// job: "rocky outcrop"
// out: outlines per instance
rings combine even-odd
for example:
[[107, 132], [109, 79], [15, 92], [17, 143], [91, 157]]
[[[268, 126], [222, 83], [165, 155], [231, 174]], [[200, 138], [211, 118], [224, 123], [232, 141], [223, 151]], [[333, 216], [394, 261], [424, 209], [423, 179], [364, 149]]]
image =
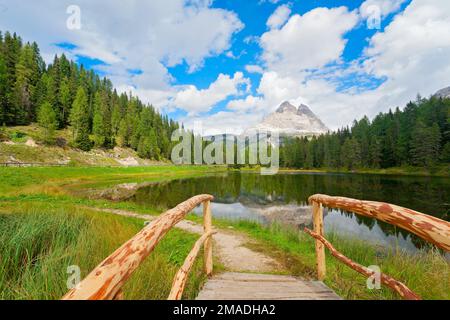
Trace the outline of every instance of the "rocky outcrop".
[[280, 105], [275, 112], [269, 115], [259, 124], [254, 127], [250, 128], [244, 132], [244, 135], [249, 135], [257, 131], [262, 132], [276, 132], [281, 136], [304, 137], [315, 136], [327, 133], [329, 130], [321, 120], [311, 111], [309, 107], [302, 103], [298, 108], [291, 103], [286, 101], [281, 104]]
[[450, 87], [445, 87], [447, 88], [444, 88], [435, 93], [434, 96], [435, 97], [444, 99], [445, 98], [450, 98]]

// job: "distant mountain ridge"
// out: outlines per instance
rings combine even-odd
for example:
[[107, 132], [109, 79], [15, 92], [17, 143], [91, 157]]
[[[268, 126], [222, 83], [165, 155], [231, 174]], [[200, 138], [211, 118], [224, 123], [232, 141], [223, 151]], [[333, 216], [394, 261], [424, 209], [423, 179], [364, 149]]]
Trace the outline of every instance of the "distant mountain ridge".
[[441, 98], [450, 98], [450, 86], [445, 88], [444, 88], [438, 91], [434, 94], [434, 97]]
[[290, 102], [286, 101], [281, 103], [275, 112], [264, 118], [262, 122], [255, 126], [248, 129], [244, 132], [244, 135], [250, 134], [251, 132], [258, 131], [279, 132], [280, 136], [301, 137], [317, 136], [318, 135], [327, 133], [329, 130], [323, 122], [313, 113], [309, 107], [302, 103], [298, 108]]

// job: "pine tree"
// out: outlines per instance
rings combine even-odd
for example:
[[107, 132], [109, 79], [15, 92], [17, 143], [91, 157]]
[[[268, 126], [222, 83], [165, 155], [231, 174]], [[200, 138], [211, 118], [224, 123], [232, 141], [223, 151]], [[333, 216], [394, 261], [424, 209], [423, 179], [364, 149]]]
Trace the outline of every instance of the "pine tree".
[[376, 168], [380, 168], [381, 163], [382, 159], [382, 147], [380, 142], [378, 138], [374, 137], [376, 138], [373, 138], [370, 144], [370, 160], [369, 162], [371, 167]]
[[1, 49], [0, 52], [0, 124], [6, 123], [7, 119], [6, 115], [7, 101], [7, 73], [6, 66], [3, 55]]
[[89, 136], [89, 108], [88, 99], [85, 90], [81, 86], [77, 92], [72, 108], [70, 119], [70, 123], [72, 128], [73, 136], [73, 145], [78, 148], [85, 151], [89, 151], [92, 147], [92, 145]]
[[128, 140], [129, 134], [128, 125], [126, 119], [122, 119], [120, 122], [118, 133], [116, 140], [116, 142], [119, 146], [124, 147], [128, 146]]
[[102, 99], [100, 93], [97, 92], [94, 99], [94, 110], [93, 127], [92, 131], [94, 138], [94, 143], [96, 147], [103, 147], [105, 144], [106, 139], [105, 132], [104, 121], [102, 109], [103, 108], [102, 103]]
[[413, 137], [411, 144], [411, 156], [413, 160], [413, 164], [420, 166], [429, 167], [433, 166], [437, 162], [439, 158], [440, 144], [441, 136], [439, 131], [439, 127], [435, 124], [430, 127], [426, 127], [422, 121], [418, 121], [414, 130]]
[[64, 128], [66, 126], [70, 112], [72, 103], [72, 99], [70, 87], [68, 79], [65, 77], [62, 81], [60, 86], [59, 93], [59, 103], [61, 106], [59, 125], [60, 128]]
[[347, 138], [344, 143], [342, 147], [342, 162], [345, 167], [350, 170], [352, 170], [360, 166], [361, 166], [361, 148], [359, 143], [357, 139], [355, 138]]
[[53, 108], [49, 102], [46, 102], [42, 105], [41, 105], [38, 111], [38, 123], [44, 130], [44, 141], [48, 143], [54, 143], [54, 134], [57, 127], [57, 122], [56, 115]]
[[21, 39], [16, 36], [16, 34], [12, 35], [8, 32], [5, 33], [3, 49], [4, 60], [6, 67], [6, 100], [4, 106], [4, 121], [8, 125], [12, 125], [16, 124], [16, 119], [20, 117], [19, 112], [16, 108], [16, 101], [14, 91], [16, 80], [16, 67], [17, 61], [19, 57], [21, 48], [22, 46]]

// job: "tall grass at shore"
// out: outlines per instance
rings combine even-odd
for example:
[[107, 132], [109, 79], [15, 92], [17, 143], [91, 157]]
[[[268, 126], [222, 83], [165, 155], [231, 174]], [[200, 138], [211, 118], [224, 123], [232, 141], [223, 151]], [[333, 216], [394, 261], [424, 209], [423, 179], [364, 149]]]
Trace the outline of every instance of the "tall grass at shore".
[[[62, 206], [54, 207], [50, 204], [35, 204], [31, 206], [17, 204], [15, 208], [0, 208], [0, 299], [38, 299], [45, 300], [60, 299], [68, 290], [66, 282], [68, 278], [67, 267], [75, 265], [80, 267], [83, 279], [94, 267], [135, 234], [143, 227], [142, 221], [129, 218], [119, 217], [88, 210]], [[166, 299], [170, 291], [173, 278], [194, 244], [198, 236], [178, 230], [172, 230], [162, 241], [155, 251], [149, 256], [125, 286], [124, 291], [126, 299]], [[203, 280], [202, 262], [200, 257], [190, 277], [184, 297], [190, 299], [194, 298]]]

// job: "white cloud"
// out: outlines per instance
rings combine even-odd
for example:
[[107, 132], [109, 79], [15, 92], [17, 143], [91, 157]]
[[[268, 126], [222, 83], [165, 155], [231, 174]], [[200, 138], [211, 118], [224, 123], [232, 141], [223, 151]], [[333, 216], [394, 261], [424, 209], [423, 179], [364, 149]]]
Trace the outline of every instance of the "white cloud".
[[247, 72], [252, 73], [263, 73], [263, 68], [261, 66], [255, 65], [246, 65], [245, 68]]
[[[66, 28], [67, 14], [65, 9], [74, 2], [70, 0], [15, 1], [9, 0], [4, 2], [6, 10], [0, 13], [0, 29], [5, 30], [12, 30], [23, 36], [25, 40], [38, 41], [44, 57], [50, 60], [55, 53], [61, 53], [61, 49], [54, 46], [55, 43], [68, 42], [78, 46], [73, 53], [102, 60], [111, 65], [103, 68], [110, 73], [115, 85], [120, 86], [134, 85], [141, 90], [169, 90], [171, 77], [167, 69], [184, 62], [188, 65], [189, 71], [193, 72], [201, 67], [205, 58], [218, 55], [229, 50], [232, 35], [242, 29], [243, 25], [235, 13], [222, 9], [211, 8], [211, 0], [176, 0], [150, 1], [130, 0], [125, 3], [118, 0], [76, 1], [81, 9], [82, 30], [70, 30]], [[139, 69], [143, 71], [142, 75], [131, 77], [126, 75], [126, 69]]]
[[295, 14], [289, 20], [281, 29], [273, 29], [263, 34], [260, 41], [260, 44], [263, 50], [262, 59], [271, 70], [283, 73], [297, 73], [307, 69], [320, 68], [330, 63], [340, 59], [347, 41], [342, 37], [358, 23], [358, 16], [356, 11], [350, 13], [346, 7], [330, 8], [317, 8], [302, 15]]
[[249, 92], [251, 84], [249, 79], [244, 77], [243, 72], [236, 72], [232, 78], [228, 75], [220, 74], [215, 82], [212, 83], [207, 89], [199, 90], [194, 85], [187, 86], [182, 90], [177, 93], [171, 104], [173, 106], [188, 111], [190, 115], [194, 115], [198, 113], [209, 111], [213, 106], [231, 96], [237, 96]]
[[382, 16], [379, 18], [385, 17], [392, 13], [397, 12], [400, 8], [402, 4], [406, 2], [406, 0], [366, 0], [360, 7], [360, 13], [363, 18], [367, 18], [371, 16], [375, 13], [374, 9], [375, 7]]
[[[438, 0], [413, 0], [404, 12], [398, 13], [388, 27], [373, 36], [362, 57], [346, 65], [341, 60], [346, 44], [345, 35], [367, 16], [365, 9], [372, 5], [379, 5], [383, 17], [398, 12], [403, 0], [366, 0], [358, 10], [350, 12], [346, 7], [332, 8], [316, 8], [304, 14], [285, 15], [277, 21], [274, 17], [269, 25], [274, 27], [262, 35], [258, 42], [263, 50], [260, 59], [244, 67], [248, 73], [261, 73], [261, 81], [254, 95], [249, 94], [250, 82], [240, 71], [232, 76], [221, 74], [206, 90], [192, 86], [172, 86], [168, 67], [186, 62], [191, 72], [201, 67], [207, 57], [223, 54], [236, 57], [230, 45], [232, 35], [242, 29], [243, 24], [232, 11], [210, 8], [211, 0], [127, 1], [126, 6], [120, 1], [94, 1], [80, 0], [83, 28], [79, 31], [70, 31], [65, 28], [67, 16], [66, 9], [71, 0], [14, 1], [6, 1], [7, 11], [0, 11], [0, 29], [15, 31], [27, 40], [36, 40], [42, 48], [43, 55], [49, 61], [54, 54], [63, 51], [51, 44], [65, 41], [79, 45], [74, 53], [101, 59], [111, 64], [100, 67], [110, 76], [121, 91], [133, 91], [146, 101], [162, 106], [186, 109], [190, 116], [182, 120], [188, 125], [199, 119], [217, 133], [229, 129], [239, 132], [258, 121], [282, 101], [302, 97], [330, 128], [336, 129], [366, 114], [372, 117], [378, 113], [392, 107], [403, 106], [419, 92], [426, 96], [450, 83], [450, 1]], [[344, 92], [338, 92], [339, 78], [349, 76], [353, 72], [362, 76], [385, 78], [385, 83], [375, 90], [363, 91], [352, 88]], [[210, 111], [212, 107], [230, 97], [236, 99], [227, 103], [227, 109], [211, 116], [198, 116], [204, 112]], [[130, 76], [126, 69], [141, 69], [143, 74]], [[255, 42], [255, 37], [250, 35], [244, 42]]]
[[368, 58], [365, 64], [366, 71], [379, 77], [386, 77], [387, 81], [376, 91], [380, 99], [373, 107], [375, 112], [388, 107], [403, 106], [409, 99], [413, 99], [418, 92], [425, 96], [433, 93], [437, 90], [450, 84], [450, 21], [450, 2], [437, 0], [414, 0], [402, 13], [397, 15], [391, 24], [382, 32], [378, 33], [371, 39], [369, 48], [365, 51]]
[[[268, 65], [264, 72], [257, 91], [259, 95], [238, 99], [229, 103], [229, 109], [238, 114], [247, 113], [253, 115], [258, 122], [266, 113], [273, 111], [280, 102], [301, 97], [326, 124], [334, 130], [366, 115], [373, 117], [380, 112], [385, 112], [390, 108], [403, 107], [419, 93], [426, 97], [443, 87], [450, 85], [450, 2], [437, 0], [413, 0], [404, 12], [397, 14], [383, 32], [376, 33], [370, 40], [370, 45], [365, 51], [361, 61], [356, 60], [348, 65], [339, 63], [339, 58], [345, 45], [343, 38], [345, 27], [340, 33], [333, 35], [332, 40], [338, 50], [329, 50], [335, 54], [316, 60], [303, 59], [302, 52], [311, 50], [311, 45], [315, 48], [314, 52], [328, 51], [327, 28], [318, 28], [325, 25], [324, 21], [316, 21], [314, 28], [302, 28], [302, 30], [317, 30], [315, 36], [320, 42], [301, 37], [298, 28], [287, 28], [294, 21], [297, 26], [302, 25], [295, 16], [278, 32], [269, 31], [273, 41], [261, 42]], [[358, 90], [354, 87], [340, 93], [337, 88], [340, 82], [334, 80], [353, 74], [364, 78], [368, 76], [387, 79], [381, 86], [373, 90]], [[288, 45], [291, 40], [295, 45], [295, 54], [283, 51], [283, 44]], [[330, 67], [323, 67], [324, 61], [338, 61], [337, 65]], [[315, 66], [320, 68], [313, 78], [311, 72], [305, 69]], [[384, 9], [383, 13], [395, 12], [396, 6]], [[283, 57], [279, 61], [271, 58], [271, 54]], [[245, 128], [251, 124], [240, 122]], [[288, 36], [284, 34], [287, 30], [291, 31]], [[263, 46], [270, 42], [272, 47]], [[290, 72], [290, 68], [297, 72]]]
[[261, 97], [257, 97], [250, 95], [243, 99], [238, 99], [230, 101], [227, 105], [227, 109], [235, 111], [237, 111], [238, 113], [249, 112], [247, 111], [256, 112], [266, 111], [265, 108], [263, 110], [264, 105], [265, 107], [265, 102]]
[[270, 29], [275, 29], [280, 27], [285, 24], [285, 23], [289, 18], [291, 11], [290, 7], [287, 5], [280, 5], [275, 11], [269, 18], [266, 24]]
[[238, 134], [242, 133], [243, 129], [247, 128], [251, 124], [255, 123], [260, 120], [260, 114], [256, 113], [246, 113], [237, 115], [235, 112], [221, 111], [213, 115], [206, 117], [188, 117], [184, 119], [181, 119], [181, 121], [186, 127], [191, 129], [195, 128], [196, 123], [201, 122], [203, 129], [203, 134], [208, 136], [211, 135], [216, 135], [225, 133], [230, 134]]

